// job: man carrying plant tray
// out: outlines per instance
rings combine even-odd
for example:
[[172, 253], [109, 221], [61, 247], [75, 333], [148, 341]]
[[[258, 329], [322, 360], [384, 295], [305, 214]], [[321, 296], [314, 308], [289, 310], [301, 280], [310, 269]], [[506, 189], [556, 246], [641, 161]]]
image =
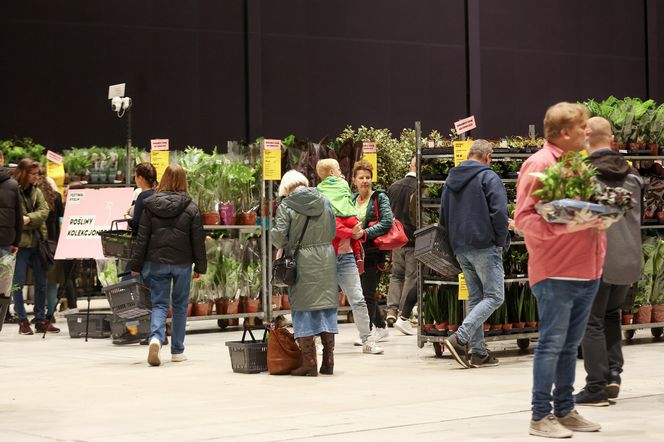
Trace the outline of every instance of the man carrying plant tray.
[[528, 265], [529, 281], [537, 301], [539, 317], [539, 338], [534, 358], [532, 400], [532, 417], [529, 430], [530, 435], [554, 438], [572, 437], [572, 431], [599, 431], [600, 425], [582, 418], [574, 408], [573, 386], [575, 378], [577, 348], [584, 334], [591, 307], [600, 281], [606, 248], [606, 239], [603, 222], [597, 219], [583, 223], [556, 224], [547, 222], [537, 212], [535, 206], [540, 199], [532, 194], [543, 186], [533, 172], [542, 172], [555, 163], [567, 152], [581, 151], [586, 141], [587, 110], [584, 105], [562, 102], [548, 108], [544, 120], [544, 130], [547, 141], [542, 149], [524, 162], [517, 183], [517, 205], [515, 215], [515, 226], [523, 232], [529, 257]]

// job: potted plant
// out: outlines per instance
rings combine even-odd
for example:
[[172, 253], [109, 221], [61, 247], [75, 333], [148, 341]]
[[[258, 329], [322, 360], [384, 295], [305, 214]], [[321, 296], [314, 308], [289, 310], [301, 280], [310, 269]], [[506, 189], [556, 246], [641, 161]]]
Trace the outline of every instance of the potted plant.
[[208, 281], [203, 276], [197, 280], [194, 280], [192, 284], [193, 287], [191, 299], [193, 305], [192, 310], [192, 316], [210, 316], [212, 309], [212, 302], [214, 298], [214, 294], [210, 289]]
[[458, 330], [459, 324], [463, 318], [459, 308], [459, 302], [457, 299], [457, 295], [453, 293], [449, 293], [447, 297], [448, 305], [448, 329], [450, 334], [451, 334]]
[[256, 211], [258, 207], [255, 203], [256, 197], [256, 192], [257, 168], [237, 162], [231, 162], [226, 169], [226, 174], [229, 186], [229, 192], [239, 203], [237, 207], [235, 223], [239, 225], [255, 225], [257, 217]]
[[258, 312], [260, 305], [260, 299], [262, 280], [262, 275], [259, 261], [248, 265], [246, 270], [241, 274], [246, 295], [244, 311], [248, 313], [254, 313]]
[[218, 190], [218, 176], [216, 172], [222, 167], [216, 164], [216, 148], [212, 155], [208, 155], [200, 149], [192, 147], [187, 147], [184, 152], [179, 158], [179, 162], [187, 174], [189, 192], [201, 211], [204, 225], [215, 225], [219, 224], [219, 214], [216, 210], [216, 198]]
[[434, 308], [434, 318], [435, 328], [439, 331], [446, 331], [449, 325], [449, 321], [448, 318], [449, 314], [448, 309], [447, 297], [455, 295], [444, 289], [445, 286], [441, 286], [441, 288], [435, 295], [432, 299], [436, 299], [433, 306]]
[[525, 326], [528, 331], [535, 331], [537, 328], [537, 304], [535, 296], [526, 284], [524, 287], [524, 312]]
[[426, 333], [434, 328], [434, 324], [433, 303], [432, 299], [435, 292], [433, 287], [429, 287], [427, 291], [427, 295], [424, 300], [423, 311], [423, 331]]

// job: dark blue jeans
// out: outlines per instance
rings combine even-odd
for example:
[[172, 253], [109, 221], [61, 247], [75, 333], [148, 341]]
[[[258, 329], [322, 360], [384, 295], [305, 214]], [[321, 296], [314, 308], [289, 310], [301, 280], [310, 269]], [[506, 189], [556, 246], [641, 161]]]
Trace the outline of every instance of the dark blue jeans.
[[601, 280], [579, 281], [545, 279], [532, 287], [537, 303], [539, 318], [539, 337], [534, 359], [532, 401], [532, 418], [537, 421], [551, 413], [552, 407], [555, 415], [561, 417], [567, 415], [574, 407], [573, 387], [575, 376], [577, 349], [583, 337], [591, 308]]
[[172, 301], [171, 344], [171, 354], [178, 354], [183, 353], [189, 294], [191, 282], [192, 264], [180, 265], [174, 265], [146, 262], [142, 271], [142, 276], [151, 291], [152, 310], [150, 339], [155, 338], [160, 342], [165, 341], [165, 328], [169, 305], [169, 297]]
[[21, 321], [27, 320], [27, 314], [25, 309], [22, 290], [24, 286], [28, 267], [32, 268], [32, 273], [35, 292], [35, 297], [34, 312], [37, 320], [45, 320], [45, 305], [47, 285], [47, 274], [44, 269], [38, 248], [20, 248], [16, 257], [16, 262], [13, 280], [13, 284], [19, 287], [12, 294], [14, 305], [14, 309]]

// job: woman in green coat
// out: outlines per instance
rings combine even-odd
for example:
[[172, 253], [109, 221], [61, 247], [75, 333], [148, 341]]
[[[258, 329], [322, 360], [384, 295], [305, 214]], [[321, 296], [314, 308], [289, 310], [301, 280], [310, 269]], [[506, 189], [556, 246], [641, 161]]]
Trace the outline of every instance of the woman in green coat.
[[[297, 267], [297, 276], [296, 283], [289, 287], [289, 301], [291, 306], [293, 326], [296, 338], [302, 351], [302, 366], [290, 373], [297, 376], [318, 376], [314, 336], [320, 335], [323, 346], [323, 359], [320, 370], [321, 374], [333, 374], [333, 366], [334, 334], [338, 333], [337, 320], [338, 297], [336, 271], [336, 257], [332, 242], [336, 233], [335, 215], [329, 202], [317, 189], [308, 187], [308, 182], [305, 176], [294, 170], [290, 170], [282, 178], [278, 194], [285, 197], [277, 209], [274, 225], [270, 232], [274, 246], [293, 252], [298, 239], [302, 236], [301, 245], [296, 259]], [[309, 221], [302, 237], [307, 217]]]
[[40, 253], [38, 244], [40, 239], [48, 239], [48, 234], [45, 222], [49, 214], [49, 207], [39, 188], [35, 186], [40, 174], [40, 164], [32, 159], [24, 159], [19, 162], [15, 174], [15, 179], [19, 183], [21, 203], [23, 207], [23, 221], [24, 225], [17, 255], [13, 283], [16, 288], [12, 295], [14, 303], [14, 308], [19, 318], [19, 334], [32, 335], [33, 333], [27, 318], [22, 292], [28, 267], [32, 269], [35, 292], [35, 298], [34, 311], [36, 319], [36, 328], [38, 332], [46, 331], [56, 333], [60, 331], [45, 319], [45, 306], [47, 283], [47, 270]]

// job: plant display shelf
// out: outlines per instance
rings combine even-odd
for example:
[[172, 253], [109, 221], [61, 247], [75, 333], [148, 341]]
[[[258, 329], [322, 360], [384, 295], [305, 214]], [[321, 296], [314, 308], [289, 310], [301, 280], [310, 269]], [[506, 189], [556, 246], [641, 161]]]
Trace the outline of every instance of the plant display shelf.
[[[429, 278], [425, 278], [423, 282], [428, 285], [458, 285], [458, 281], [452, 280], [448, 280]], [[528, 278], [525, 276], [519, 276], [517, 277], [504, 279], [504, 283], [528, 282]]]
[[622, 329], [625, 339], [629, 341], [634, 337], [636, 330], [643, 329], [651, 329], [652, 336], [656, 338], [660, 338], [664, 333], [664, 321], [659, 323], [640, 323], [636, 324], [622, 325]]
[[262, 226], [260, 225], [204, 225], [204, 230], [210, 231], [223, 230], [231, 230], [248, 231], [252, 232], [257, 230], [261, 230]]
[[[492, 156], [493, 159], [501, 159], [526, 158], [530, 157], [534, 153], [519, 153], [499, 152], [499, 148], [496, 148], [493, 153]], [[430, 154], [426, 153], [426, 149], [422, 149], [421, 158], [424, 159], [451, 159], [455, 156], [452, 154]], [[639, 157], [644, 159], [647, 157]]]
[[120, 183], [105, 183], [107, 184], [101, 183], [84, 183], [86, 184], [82, 184], [83, 188], [97, 189], [106, 188], [115, 188], [130, 187], [134, 187], [134, 185], [132, 184]]
[[[523, 350], [527, 349], [530, 345], [531, 339], [536, 338], [539, 336], [538, 332], [528, 332], [526, 333], [518, 333], [502, 335], [489, 336], [485, 336], [485, 342], [494, 342], [512, 340], [516, 340], [518, 347]], [[443, 351], [443, 347], [442, 343], [446, 340], [446, 336], [437, 336], [421, 334], [418, 334], [418, 347], [422, 349], [425, 343], [433, 343], [434, 351], [437, 357], [442, 357]]]
[[664, 229], [664, 225], [658, 224], [654, 224], [650, 225], [642, 225], [641, 228], [642, 230], [655, 229]]

